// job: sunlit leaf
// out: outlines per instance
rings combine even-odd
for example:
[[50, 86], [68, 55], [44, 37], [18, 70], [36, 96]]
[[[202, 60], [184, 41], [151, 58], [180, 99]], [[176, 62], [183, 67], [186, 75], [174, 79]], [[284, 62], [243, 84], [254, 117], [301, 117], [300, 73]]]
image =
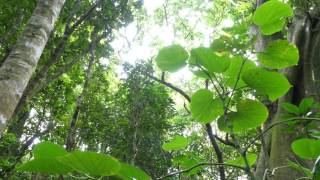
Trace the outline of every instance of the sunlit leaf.
[[[252, 61], [247, 59], [247, 60], [241, 57], [235, 57], [231, 59], [230, 67], [228, 68], [226, 72], [224, 72], [225, 84], [230, 87], [233, 88], [237, 81], [237, 88], [246, 86], [245, 82], [240, 78], [246, 70], [251, 69], [256, 67], [255, 63]], [[240, 72], [241, 69], [241, 74]]]
[[16, 169], [19, 171], [24, 171], [37, 173], [50, 174], [65, 174], [69, 173], [73, 171], [69, 166], [64, 164], [60, 162], [55, 158], [49, 158], [42, 158], [34, 159], [25, 163], [21, 165]]
[[66, 165], [79, 172], [91, 175], [92, 176], [108, 176], [116, 174], [120, 169], [120, 163], [114, 158], [110, 156], [104, 154], [92, 152], [84, 152], [77, 151], [70, 153], [67, 155], [59, 158], [58, 160]]
[[178, 45], [170, 45], [172, 46], [165, 47], [160, 50], [156, 58], [155, 59], [156, 62], [158, 67], [163, 71], [174, 72], [180, 69], [186, 65], [186, 60], [187, 60], [189, 55], [188, 54], [187, 52], [182, 46]]
[[41, 158], [56, 157], [66, 155], [68, 152], [62, 147], [56, 144], [49, 142], [44, 142], [37, 144], [32, 151], [33, 154], [35, 158]]
[[270, 35], [277, 32], [282, 30], [285, 24], [286, 20], [286, 18], [293, 16], [293, 11], [290, 5], [281, 2], [277, 0], [271, 0], [273, 1], [268, 1], [264, 3], [259, 7], [258, 7], [254, 13], [253, 20], [254, 23], [260, 27], [261, 32], [265, 35]]
[[309, 139], [307, 138], [303, 138], [294, 141], [291, 146], [294, 153], [300, 157], [302, 158], [309, 159], [316, 159], [319, 155], [320, 157], [320, 140]]
[[190, 141], [189, 139], [182, 136], [180, 136], [176, 135], [170, 142], [163, 144], [162, 148], [167, 151], [179, 150], [183, 150], [184, 149], [189, 145]]
[[288, 67], [293, 66], [298, 64], [299, 58], [299, 52], [297, 48], [294, 44], [290, 44], [287, 40], [276, 40], [278, 41], [273, 41], [268, 44], [265, 51], [260, 53], [258, 53], [258, 58], [262, 65], [266, 67], [277, 69], [287, 68]]
[[210, 48], [200, 47], [191, 50], [191, 54], [189, 62], [190, 65], [195, 66], [199, 65], [203, 67], [210, 73], [221, 73], [225, 71], [226, 71], [230, 64], [230, 58], [225, 54], [216, 53], [212, 50]]
[[229, 122], [225, 122], [225, 118], [219, 118], [218, 123], [218, 125], [219, 129], [228, 132], [230, 132], [230, 128], [229, 128], [227, 123], [231, 124], [234, 132], [242, 132], [249, 129], [258, 127], [259, 126], [264, 122], [267, 120], [268, 114], [268, 110], [265, 106], [265, 105], [258, 101], [249, 99], [245, 99], [247, 100], [243, 100], [238, 104], [237, 105], [237, 112], [232, 112], [227, 115], [227, 121]]
[[118, 173], [117, 172], [117, 176], [121, 177], [124, 180], [135, 180], [133, 179], [140, 180], [149, 180], [151, 179], [144, 171], [139, 168], [135, 167], [125, 163], [121, 163], [121, 167]]
[[265, 70], [260, 68], [256, 68], [254, 69], [250, 69], [245, 72], [244, 73], [242, 77], [242, 78], [247, 85], [256, 90], [258, 94], [263, 95], [268, 95], [269, 99], [273, 101], [287, 93], [291, 86], [287, 79], [283, 74], [276, 72]]
[[204, 89], [200, 89], [202, 90], [199, 90], [192, 96], [191, 101], [190, 107], [192, 116], [195, 120], [201, 123], [208, 123], [214, 120], [218, 117], [222, 115], [223, 115], [223, 105], [220, 99], [218, 98], [214, 99], [213, 97], [213, 93], [211, 91]]

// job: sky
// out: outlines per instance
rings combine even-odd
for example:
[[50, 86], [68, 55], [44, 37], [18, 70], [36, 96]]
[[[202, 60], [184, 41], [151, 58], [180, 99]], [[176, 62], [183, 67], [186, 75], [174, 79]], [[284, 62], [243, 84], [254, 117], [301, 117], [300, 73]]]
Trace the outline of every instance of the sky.
[[[203, 20], [201, 12], [195, 11], [187, 7], [179, 10], [179, 17], [188, 17], [188, 21], [193, 28], [193, 31], [201, 34], [202, 38], [195, 38], [194, 40], [184, 39], [180, 36], [174, 33], [174, 27], [177, 22], [168, 15], [168, 24], [160, 25], [154, 22], [154, 18], [156, 10], [163, 7], [165, 0], [144, 0], [144, 7], [147, 13], [147, 23], [143, 25], [144, 33], [139, 35], [139, 30], [137, 27], [142, 24], [135, 20], [134, 22], [116, 32], [116, 38], [111, 44], [115, 51], [117, 58], [123, 63], [125, 62], [133, 64], [140, 60], [148, 60], [153, 57], [155, 57], [160, 48], [166, 46], [177, 43], [185, 47], [210, 46], [214, 29], [211, 27]], [[173, 83], [179, 83], [191, 80], [193, 75], [186, 67], [179, 71], [170, 75], [169, 80]], [[126, 74], [123, 70], [121, 64], [117, 68], [116, 72], [120, 78], [125, 78]], [[222, 27], [228, 27], [233, 25], [233, 23], [229, 18], [222, 21]], [[102, 59], [103, 63], [107, 63], [109, 59]], [[140, 39], [136, 38], [140, 35]]]

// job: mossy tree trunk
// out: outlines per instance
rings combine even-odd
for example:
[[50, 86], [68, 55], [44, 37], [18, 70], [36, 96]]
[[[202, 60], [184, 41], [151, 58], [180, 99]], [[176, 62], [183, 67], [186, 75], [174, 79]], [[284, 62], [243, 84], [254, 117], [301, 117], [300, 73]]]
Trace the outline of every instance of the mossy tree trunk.
[[55, 23], [64, 4], [65, 0], [39, 0], [37, 6], [34, 11], [27, 24], [23, 34], [18, 39], [16, 43], [0, 68], [0, 135], [3, 133], [7, 126], [9, 120], [13, 114], [18, 103], [35, 69], [45, 46], [54, 27]]

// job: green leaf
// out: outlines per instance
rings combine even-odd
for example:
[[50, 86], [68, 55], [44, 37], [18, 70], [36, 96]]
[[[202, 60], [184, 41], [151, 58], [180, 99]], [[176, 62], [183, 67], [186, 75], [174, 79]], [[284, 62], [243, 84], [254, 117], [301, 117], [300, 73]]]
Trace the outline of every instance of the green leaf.
[[[173, 162], [175, 166], [179, 166], [182, 169], [188, 169], [200, 163], [205, 161], [205, 160], [201, 158], [197, 155], [193, 153], [187, 153], [182, 155], [174, 157]], [[200, 166], [200, 167], [195, 168], [187, 173], [187, 175], [191, 175], [196, 174], [204, 168]]]
[[288, 112], [296, 115], [300, 115], [300, 113], [299, 109], [296, 105], [289, 103], [282, 103], [281, 106], [284, 110]]
[[[263, 122], [267, 120], [268, 114], [268, 109], [261, 102], [249, 99], [248, 99], [240, 101], [241, 102], [237, 104], [237, 112], [232, 112], [227, 115], [228, 119], [228, 122], [232, 125], [234, 133], [238, 132], [242, 132], [246, 130], [260, 126]], [[230, 132], [230, 130], [226, 124], [224, 118], [219, 118], [218, 121], [218, 125], [219, 129], [224, 131], [226, 132]]]
[[294, 153], [300, 157], [302, 158], [309, 159], [316, 159], [319, 155], [320, 157], [320, 140], [309, 139], [307, 138], [301, 138], [303, 139], [296, 140], [293, 142], [291, 146]]
[[[239, 156], [241, 157], [237, 157], [236, 159], [226, 161], [226, 164], [237, 165], [235, 166], [245, 167], [246, 165], [244, 160], [243, 157]], [[248, 163], [250, 166], [250, 167], [254, 165], [256, 161], [257, 157], [257, 155], [252, 153], [248, 153], [247, 156]]]
[[[236, 82], [238, 81], [237, 85], [237, 88], [246, 86], [246, 84], [241, 78], [238, 80], [238, 78], [240, 70], [241, 69], [240, 77], [241, 77], [246, 70], [251, 69], [256, 67], [255, 63], [253, 61], [249, 60], [244, 60], [244, 58], [240, 57], [235, 57], [231, 59], [230, 67], [228, 68], [226, 72], [224, 72], [225, 84], [230, 87], [232, 88], [234, 87]], [[242, 67], [242, 69], [240, 68]]]
[[162, 148], [167, 151], [171, 151], [175, 150], [175, 151], [184, 149], [189, 145], [190, 141], [189, 139], [182, 136], [180, 136], [176, 135], [170, 142], [163, 144]]
[[53, 158], [49, 156], [49, 158], [42, 158], [34, 159], [25, 163], [21, 165], [16, 169], [19, 171], [24, 171], [37, 173], [50, 174], [59, 174], [59, 175], [63, 174], [67, 174], [73, 171], [70, 167], [64, 164], [59, 162], [56, 158]]
[[75, 170], [82, 173], [88, 174], [92, 176], [108, 176], [116, 174], [120, 169], [120, 164], [117, 159], [114, 158], [110, 156], [104, 154], [92, 152], [84, 152], [77, 151], [70, 153], [67, 155], [59, 158], [58, 160], [64, 164], [69, 166]]
[[312, 177], [313, 179], [311, 180], [319, 180], [320, 178], [320, 156], [319, 156], [316, 161], [313, 168]]
[[195, 120], [201, 123], [207, 123], [211, 122], [224, 113], [223, 109], [223, 105], [220, 99], [213, 99], [213, 93], [210, 91], [206, 89], [200, 89], [192, 96], [191, 101], [190, 108], [192, 116]]
[[299, 104], [299, 109], [300, 113], [304, 115], [305, 114], [309, 112], [310, 110], [311, 112], [311, 109], [314, 103], [314, 101], [312, 97], [308, 98], [304, 98]]
[[273, 0], [264, 3], [259, 7], [258, 7], [254, 13], [253, 18], [253, 22], [260, 27], [262, 34], [266, 35], [270, 35], [277, 32], [282, 30], [286, 22], [286, 18], [293, 16], [293, 11], [290, 5], [281, 2], [277, 0]]
[[54, 144], [50, 142], [43, 142], [38, 144], [37, 144], [32, 151], [34, 158], [46, 158], [51, 157], [51, 158], [55, 157], [62, 156], [66, 155], [68, 152], [62, 147], [56, 144]]
[[125, 163], [121, 163], [121, 168], [117, 175], [118, 176], [124, 180], [131, 180], [135, 179], [140, 180], [149, 180], [151, 179], [144, 171], [139, 168], [135, 167]]
[[53, 174], [66, 174], [73, 171], [72, 170], [72, 169], [66, 165], [58, 161], [57, 158], [62, 157], [69, 153], [62, 147], [58, 145], [54, 144], [50, 142], [43, 142], [38, 144], [37, 144], [32, 151], [33, 155], [34, 155], [34, 159], [25, 163], [18, 167], [18, 170], [38, 173]]
[[309, 169], [302, 166], [301, 165], [289, 160], [288, 161], [288, 165], [294, 169], [305, 174], [307, 176], [311, 178], [312, 176], [312, 171]]
[[210, 73], [221, 73], [225, 71], [226, 71], [230, 64], [230, 59], [227, 55], [219, 53], [214, 53], [210, 48], [200, 47], [191, 50], [191, 55], [189, 60], [189, 64], [192, 66], [196, 66], [198, 65], [202, 66]]
[[162, 71], [175, 72], [180, 69], [186, 65], [186, 60], [187, 60], [189, 56], [187, 52], [182, 46], [178, 45], [170, 45], [172, 46], [165, 47], [160, 50], [156, 58], [155, 59], [157, 65]]
[[244, 73], [242, 77], [242, 78], [247, 85], [256, 90], [258, 94], [263, 95], [268, 95], [269, 99], [273, 101], [282, 96], [286, 94], [287, 92], [291, 87], [291, 85], [283, 74], [276, 72], [265, 70], [260, 68], [256, 68], [254, 69], [250, 69], [245, 72]]
[[297, 48], [294, 44], [290, 44], [287, 40], [276, 40], [278, 41], [273, 41], [268, 44], [265, 51], [266, 52], [258, 53], [258, 58], [262, 65], [266, 67], [271, 68], [279, 69], [286, 68], [292, 66], [297, 65], [299, 60], [299, 52]]

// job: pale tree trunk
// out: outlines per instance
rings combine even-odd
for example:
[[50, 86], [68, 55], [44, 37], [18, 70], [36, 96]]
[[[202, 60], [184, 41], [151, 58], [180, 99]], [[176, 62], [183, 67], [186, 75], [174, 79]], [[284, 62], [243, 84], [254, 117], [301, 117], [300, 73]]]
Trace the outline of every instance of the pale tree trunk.
[[[320, 44], [320, 31], [313, 28], [319, 26], [319, 22], [313, 21], [313, 17], [306, 13], [300, 13], [296, 10], [295, 16], [289, 28], [288, 40], [296, 45], [299, 50], [300, 57], [298, 66], [284, 70], [283, 72], [288, 78], [293, 87], [288, 94], [278, 100], [277, 104], [278, 104], [276, 112], [271, 114], [271, 122], [274, 123], [280, 121], [282, 116], [286, 114], [280, 107], [281, 103], [288, 102], [297, 105], [304, 97], [314, 97], [315, 100], [319, 100], [319, 91], [317, 91], [317, 87], [319, 87], [320, 69], [319, 57], [320, 53], [318, 52]], [[272, 180], [295, 179], [305, 177], [304, 174], [288, 167], [288, 160], [297, 161], [302, 165], [309, 168], [312, 166], [311, 162], [302, 160], [295, 156], [291, 149], [291, 143], [296, 139], [304, 134], [303, 127], [295, 126], [294, 132], [289, 132], [285, 130], [290, 126], [284, 124], [284, 125], [277, 126], [272, 129], [272, 133], [265, 137], [267, 147], [261, 150], [257, 164], [256, 172], [255, 174], [258, 180]], [[258, 47], [265, 46], [267, 41], [261, 42]], [[270, 122], [264, 125], [268, 126]], [[311, 23], [316, 22], [316, 25]]]
[[[288, 69], [285, 73], [286, 73], [290, 81], [294, 87], [292, 89], [287, 95], [279, 100], [279, 104], [285, 102], [289, 102], [297, 105], [304, 97], [312, 97], [316, 100], [319, 100], [318, 91], [316, 88], [318, 85], [317, 79], [319, 79], [319, 69], [315, 68], [319, 66], [319, 52], [316, 52], [320, 49], [314, 50], [319, 47], [319, 39], [320, 41], [319, 31], [313, 31], [312, 17], [307, 14], [296, 14], [289, 30], [289, 41], [290, 41], [298, 46], [300, 54], [300, 58], [298, 67]], [[277, 169], [272, 179], [276, 180], [280, 180], [288, 178], [288, 174], [293, 179], [304, 177], [307, 176], [296, 171], [289, 167], [285, 167], [288, 165], [288, 160], [297, 161], [306, 167], [311, 168], [312, 165], [310, 161], [303, 161], [294, 155], [291, 148], [291, 143], [299, 137], [304, 134], [303, 127], [295, 127], [295, 131], [291, 133], [285, 132], [284, 128], [289, 127], [286, 125], [275, 127], [272, 133], [272, 140], [270, 158], [270, 169]], [[279, 107], [276, 116], [273, 121], [276, 122], [281, 120], [281, 116], [285, 114]]]
[[18, 39], [5, 61], [0, 68], [0, 135], [2, 135], [7, 126], [8, 121], [11, 117], [36, 67], [48, 39], [65, 1], [66, 0], [39, 0], [37, 6], [29, 20], [23, 33]]

